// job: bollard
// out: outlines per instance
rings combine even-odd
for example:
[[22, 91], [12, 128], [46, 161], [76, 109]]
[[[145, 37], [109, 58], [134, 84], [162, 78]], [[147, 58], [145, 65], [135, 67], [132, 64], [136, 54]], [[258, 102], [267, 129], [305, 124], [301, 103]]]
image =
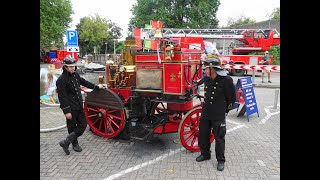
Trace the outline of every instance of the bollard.
[[255, 85], [256, 84], [255, 81], [255, 70], [253, 70], [252, 73], [252, 84]]
[[275, 90], [275, 94], [274, 107], [272, 108], [277, 109], [277, 105], [279, 92], [281, 90], [277, 89]]

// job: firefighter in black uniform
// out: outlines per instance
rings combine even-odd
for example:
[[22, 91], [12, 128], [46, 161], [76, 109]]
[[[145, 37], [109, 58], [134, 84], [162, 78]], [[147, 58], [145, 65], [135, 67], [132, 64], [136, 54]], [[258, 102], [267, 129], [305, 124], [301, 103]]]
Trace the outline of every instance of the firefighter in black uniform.
[[67, 57], [62, 61], [63, 67], [63, 72], [61, 76], [57, 80], [56, 84], [57, 88], [57, 92], [60, 104], [60, 108], [61, 108], [66, 118], [67, 129], [69, 134], [66, 139], [59, 142], [59, 145], [63, 148], [64, 152], [68, 155], [70, 155], [69, 146], [71, 142], [73, 149], [77, 152], [81, 152], [82, 150], [78, 143], [78, 137], [82, 135], [86, 128], [87, 124], [85, 116], [83, 109], [83, 101], [81, 92], [80, 85], [82, 85], [88, 88], [96, 90], [103, 88], [102, 84], [96, 85], [90, 82], [79, 76], [79, 75], [76, 71], [76, 63], [73, 57]]
[[221, 66], [220, 59], [216, 56], [211, 57], [213, 58], [208, 58], [203, 64], [205, 70], [206, 76], [197, 83], [198, 86], [204, 83], [204, 91], [205, 89], [204, 98], [204, 103], [202, 109], [202, 111], [199, 128], [199, 142], [201, 153], [201, 155], [196, 158], [197, 163], [198, 162], [211, 159], [211, 155], [210, 146], [211, 148], [210, 139], [211, 130], [212, 130], [215, 138], [215, 152], [216, 158], [218, 162], [217, 168], [220, 172], [224, 170], [225, 156], [224, 157], [225, 149], [226, 119], [226, 115], [232, 107], [235, 102], [236, 98], [235, 87], [232, 79]]

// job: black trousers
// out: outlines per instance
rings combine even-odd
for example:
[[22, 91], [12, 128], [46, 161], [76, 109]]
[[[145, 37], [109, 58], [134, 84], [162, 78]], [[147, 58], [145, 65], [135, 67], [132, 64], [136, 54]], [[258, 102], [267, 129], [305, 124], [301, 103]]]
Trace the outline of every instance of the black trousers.
[[211, 153], [210, 146], [211, 148], [210, 137], [211, 131], [212, 129], [215, 139], [215, 150], [216, 158], [218, 162], [225, 162], [225, 155], [224, 157], [225, 149], [225, 143], [226, 125], [225, 120], [221, 121], [216, 121], [204, 118], [201, 117], [200, 121], [199, 130], [199, 138], [200, 150], [202, 155], [207, 156], [211, 155]]
[[77, 137], [81, 136], [84, 132], [87, 126], [86, 118], [84, 113], [83, 109], [79, 109], [81, 110], [72, 110], [71, 115], [72, 113], [72, 119], [68, 120], [67, 118], [66, 120], [68, 132], [69, 134], [73, 132], [75, 132], [77, 136]]

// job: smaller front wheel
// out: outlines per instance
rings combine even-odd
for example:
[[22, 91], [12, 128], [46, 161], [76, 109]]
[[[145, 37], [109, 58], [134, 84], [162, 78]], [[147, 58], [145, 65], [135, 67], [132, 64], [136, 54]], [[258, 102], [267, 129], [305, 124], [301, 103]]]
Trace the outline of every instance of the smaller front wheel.
[[[189, 111], [183, 118], [179, 126], [178, 130], [179, 138], [183, 146], [188, 150], [194, 152], [198, 152], [200, 151], [200, 147], [198, 142], [199, 138], [199, 128], [201, 115], [202, 107], [200, 106]], [[210, 141], [211, 144], [214, 140], [214, 137], [213, 132], [211, 132]]]

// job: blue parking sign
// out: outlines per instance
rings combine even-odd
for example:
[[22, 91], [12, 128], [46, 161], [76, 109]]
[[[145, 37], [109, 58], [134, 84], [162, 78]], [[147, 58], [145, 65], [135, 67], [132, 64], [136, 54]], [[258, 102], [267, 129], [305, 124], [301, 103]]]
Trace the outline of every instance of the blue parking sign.
[[77, 31], [75, 30], [67, 30], [66, 33], [67, 42], [67, 46], [78, 46], [78, 38]]

